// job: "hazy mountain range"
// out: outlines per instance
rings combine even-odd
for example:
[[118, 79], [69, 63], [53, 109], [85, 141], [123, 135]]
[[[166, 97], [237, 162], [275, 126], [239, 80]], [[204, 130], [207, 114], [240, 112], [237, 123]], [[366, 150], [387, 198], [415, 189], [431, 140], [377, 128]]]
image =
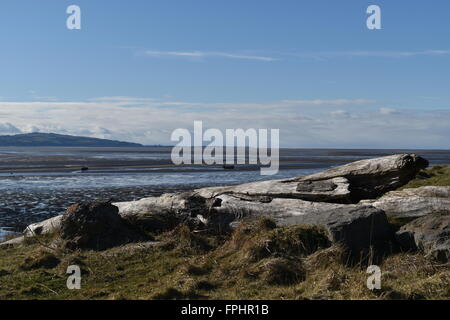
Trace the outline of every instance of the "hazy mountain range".
[[49, 133], [31, 133], [29, 134], [5, 135], [0, 135], [0, 147], [19, 146], [17, 147], [40, 146], [75, 147], [142, 147], [143, 145], [135, 143], [95, 138], [76, 136], [64, 135]]

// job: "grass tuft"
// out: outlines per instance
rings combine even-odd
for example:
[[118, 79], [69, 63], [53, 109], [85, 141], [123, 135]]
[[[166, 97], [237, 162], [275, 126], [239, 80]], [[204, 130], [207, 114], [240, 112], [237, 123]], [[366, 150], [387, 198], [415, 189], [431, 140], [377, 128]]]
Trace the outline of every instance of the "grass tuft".
[[262, 276], [262, 280], [266, 283], [272, 285], [280, 285], [284, 286], [291, 285], [304, 281], [306, 278], [306, 273], [304, 269], [300, 260], [295, 261], [284, 258], [275, 258], [267, 261], [262, 267], [264, 271]]
[[50, 269], [54, 268], [59, 265], [60, 261], [53, 253], [47, 251], [41, 250], [43, 251], [39, 251], [31, 256], [26, 258], [20, 266], [20, 269], [27, 271], [27, 270], [40, 269], [38, 268]]

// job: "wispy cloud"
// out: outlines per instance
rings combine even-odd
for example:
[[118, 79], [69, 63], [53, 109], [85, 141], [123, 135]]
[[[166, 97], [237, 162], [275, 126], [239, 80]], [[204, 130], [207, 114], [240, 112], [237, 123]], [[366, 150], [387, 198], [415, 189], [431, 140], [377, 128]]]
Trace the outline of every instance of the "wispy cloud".
[[271, 62], [280, 60], [281, 59], [271, 57], [254, 55], [237, 54], [233, 53], [221, 52], [194, 51], [160, 51], [148, 50], [143, 53], [147, 56], [158, 57], [170, 57], [193, 58], [202, 58], [215, 57], [231, 59], [252, 60]]
[[339, 52], [331, 53], [331, 55], [351, 56], [372, 57], [376, 57], [399, 58], [403, 57], [426, 56], [441, 56], [450, 54], [450, 50], [426, 50], [422, 51], [359, 51]]
[[363, 57], [384, 58], [403, 58], [423, 56], [435, 57], [440, 56], [446, 56], [450, 55], [450, 50], [444, 50], [394, 51], [361, 50], [339, 51], [311, 52], [273, 52], [272, 56], [264, 55], [254, 55], [212, 51], [169, 51], [148, 50], [141, 52], [144, 56], [153, 57], [168, 57], [177, 58], [196, 59], [219, 58], [245, 60], [251, 60], [267, 62], [271, 62], [283, 60], [287, 57], [296, 57], [323, 60], [334, 58], [342, 58]]
[[293, 56], [307, 58], [321, 59], [341, 57], [367, 57], [390, 58], [403, 58], [421, 56], [445, 56], [450, 55], [450, 50], [433, 50], [411, 51], [388, 51], [366, 50], [360, 51], [336, 51], [324, 52], [284, 53], [278, 53], [281, 55]]
[[283, 103], [291, 104], [301, 106], [340, 106], [342, 105], [373, 104], [378, 102], [376, 100], [360, 99], [342, 99], [326, 100], [322, 100], [318, 99], [316, 100], [282, 100]]
[[390, 108], [380, 108], [379, 112], [384, 115], [388, 115], [397, 114], [399, 113], [398, 110]]
[[350, 115], [350, 113], [344, 110], [335, 110], [330, 112], [330, 115], [334, 117], [349, 117]]
[[119, 96], [108, 96], [106, 97], [100, 97], [92, 98], [88, 99], [88, 101], [99, 102], [120, 102], [129, 103], [131, 104], [135, 102], [147, 102], [156, 101], [160, 99], [154, 98], [143, 98], [139, 97]]

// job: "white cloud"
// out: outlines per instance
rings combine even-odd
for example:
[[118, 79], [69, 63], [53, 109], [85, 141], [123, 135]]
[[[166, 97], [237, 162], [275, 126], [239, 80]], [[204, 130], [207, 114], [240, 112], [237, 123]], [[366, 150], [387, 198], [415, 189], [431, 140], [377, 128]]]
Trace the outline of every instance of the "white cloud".
[[199, 58], [218, 57], [231, 59], [252, 60], [271, 62], [279, 60], [279, 59], [271, 57], [263, 56], [251, 55], [239, 54], [223, 52], [216, 52], [194, 51], [160, 51], [148, 50], [143, 53], [147, 56], [158, 57], [174, 57], [195, 58]]
[[300, 52], [294, 53], [278, 52], [279, 55], [284, 56], [289, 56], [307, 58], [311, 58], [321, 60], [329, 58], [348, 57], [364, 57], [387, 58], [404, 58], [422, 56], [428, 56], [433, 57], [442, 56], [446, 56], [450, 55], [450, 50], [433, 50], [411, 51], [386, 51], [368, 50], [362, 51], [339, 51], [317, 52]]
[[322, 100], [319, 99], [315, 100], [283, 100], [282, 102], [294, 105], [305, 106], [334, 106], [351, 105], [355, 105], [374, 104], [378, 102], [374, 100], [360, 99], [344, 99], [326, 100]]
[[111, 96], [107, 97], [99, 97], [88, 99], [88, 101], [93, 101], [98, 102], [96, 101], [103, 102], [123, 102], [127, 103], [136, 102], [143, 102], [156, 101], [159, 99], [155, 98], [141, 98], [137, 97], [119, 96]]
[[18, 128], [10, 123], [0, 123], [0, 135], [8, 135], [19, 134], [23, 132]]
[[[227, 128], [279, 128], [282, 147], [342, 147], [369, 148], [373, 147], [386, 148], [448, 148], [447, 140], [450, 135], [450, 111], [442, 110], [419, 111], [415, 110], [398, 110], [382, 107], [375, 101], [367, 99], [345, 99], [285, 100], [270, 102], [236, 103], [215, 103], [156, 100], [149, 98], [113, 98], [97, 98], [76, 102], [0, 102], [0, 134], [10, 134], [36, 131], [78, 135], [130, 141], [146, 144], [174, 144], [170, 140], [171, 132], [177, 128], [192, 129], [194, 120], [202, 120], [205, 128], [217, 128], [223, 130]], [[395, 117], [385, 116], [397, 112]]]
[[331, 111], [330, 114], [334, 117], [348, 117], [350, 116], [349, 112], [342, 110], [334, 110], [336, 111]]

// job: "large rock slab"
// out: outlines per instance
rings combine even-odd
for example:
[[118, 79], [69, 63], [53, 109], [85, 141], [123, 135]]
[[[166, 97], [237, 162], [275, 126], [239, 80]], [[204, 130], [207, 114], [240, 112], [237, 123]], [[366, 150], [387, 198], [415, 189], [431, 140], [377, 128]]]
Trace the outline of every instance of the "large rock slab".
[[422, 250], [426, 255], [444, 263], [450, 261], [450, 211], [431, 214], [417, 219], [402, 227], [396, 234], [396, 238], [404, 250]]
[[88, 202], [73, 205], [67, 209], [63, 216], [61, 221], [60, 232], [61, 239], [64, 240], [65, 246], [70, 249], [85, 249], [102, 250], [132, 242], [145, 240], [144, 236], [135, 230], [134, 231], [118, 213], [119, 211], [117, 207], [108, 202]]
[[288, 198], [322, 202], [347, 202], [350, 196], [349, 183], [347, 179], [340, 177], [335, 178], [322, 181], [294, 181], [285, 179], [283, 180], [273, 180], [249, 183], [235, 186], [219, 187], [205, 188], [194, 190], [201, 196], [207, 198], [212, 198], [222, 194], [234, 194], [243, 197], [260, 198], [264, 197], [269, 198]]
[[398, 188], [404, 185], [416, 176], [417, 173], [428, 166], [428, 161], [414, 154], [400, 154], [379, 158], [356, 161], [349, 164], [330, 169], [323, 172], [303, 177], [293, 179], [293, 181], [320, 181], [332, 179], [339, 177], [345, 177], [350, 183], [350, 189], [352, 200], [357, 202], [363, 199], [372, 199], [380, 196], [387, 192]]
[[365, 200], [360, 203], [369, 204], [384, 211], [389, 216], [400, 218], [415, 218], [425, 216], [432, 213], [450, 210], [450, 187], [438, 186], [427, 186], [416, 188], [406, 189], [398, 191], [392, 191], [377, 200]]

